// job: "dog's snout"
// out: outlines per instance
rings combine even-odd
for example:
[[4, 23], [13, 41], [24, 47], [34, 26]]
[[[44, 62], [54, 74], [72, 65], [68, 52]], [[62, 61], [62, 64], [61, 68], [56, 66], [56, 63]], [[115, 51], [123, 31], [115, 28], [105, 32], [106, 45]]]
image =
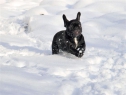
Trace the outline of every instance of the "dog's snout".
[[75, 31], [75, 34], [78, 35], [79, 33], [79, 31]]
[[77, 29], [77, 30], [74, 31], [74, 35], [77, 36], [81, 34], [81, 31]]

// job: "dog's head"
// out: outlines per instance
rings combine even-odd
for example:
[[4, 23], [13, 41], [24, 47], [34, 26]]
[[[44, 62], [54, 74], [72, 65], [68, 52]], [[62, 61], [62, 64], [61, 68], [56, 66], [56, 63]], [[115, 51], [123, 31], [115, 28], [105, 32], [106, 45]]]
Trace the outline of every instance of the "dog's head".
[[65, 27], [66, 27], [66, 31], [67, 35], [68, 35], [73, 38], [78, 37], [80, 34], [81, 36], [82, 31], [81, 22], [80, 21], [80, 17], [81, 13], [79, 12], [78, 11], [76, 19], [71, 20], [69, 21], [63, 13], [64, 28]]

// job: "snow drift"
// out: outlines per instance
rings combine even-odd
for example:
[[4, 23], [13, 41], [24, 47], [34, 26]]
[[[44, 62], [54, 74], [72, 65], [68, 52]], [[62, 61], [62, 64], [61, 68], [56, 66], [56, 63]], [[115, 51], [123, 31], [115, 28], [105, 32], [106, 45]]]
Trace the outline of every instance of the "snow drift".
[[[0, 0], [0, 95], [126, 95], [126, 57], [126, 0], [89, 0], [88, 1], [82, 0], [28, 0]], [[51, 47], [52, 39], [55, 33], [61, 30], [64, 30], [62, 17], [63, 13], [67, 15], [68, 19], [72, 19], [75, 18], [78, 11], [82, 13], [81, 20], [83, 30], [83, 34], [85, 38], [86, 44], [86, 52], [82, 58], [77, 58], [70, 54], [65, 53], [57, 55], [51, 55]]]

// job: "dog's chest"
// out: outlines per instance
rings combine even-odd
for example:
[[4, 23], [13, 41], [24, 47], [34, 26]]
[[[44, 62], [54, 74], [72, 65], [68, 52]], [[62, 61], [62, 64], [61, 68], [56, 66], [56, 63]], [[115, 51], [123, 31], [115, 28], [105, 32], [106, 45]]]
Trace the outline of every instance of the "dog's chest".
[[77, 38], [74, 38], [75, 46], [76, 49], [78, 45], [78, 41]]

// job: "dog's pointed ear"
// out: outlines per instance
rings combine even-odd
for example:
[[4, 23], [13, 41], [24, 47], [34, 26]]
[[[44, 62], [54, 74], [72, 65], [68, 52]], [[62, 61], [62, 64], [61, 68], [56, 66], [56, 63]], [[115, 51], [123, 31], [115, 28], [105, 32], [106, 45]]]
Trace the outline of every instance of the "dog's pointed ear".
[[64, 27], [66, 27], [66, 24], [69, 22], [65, 15], [63, 13], [63, 15]]
[[81, 13], [79, 11], [77, 14], [76, 20], [80, 21], [80, 19]]

